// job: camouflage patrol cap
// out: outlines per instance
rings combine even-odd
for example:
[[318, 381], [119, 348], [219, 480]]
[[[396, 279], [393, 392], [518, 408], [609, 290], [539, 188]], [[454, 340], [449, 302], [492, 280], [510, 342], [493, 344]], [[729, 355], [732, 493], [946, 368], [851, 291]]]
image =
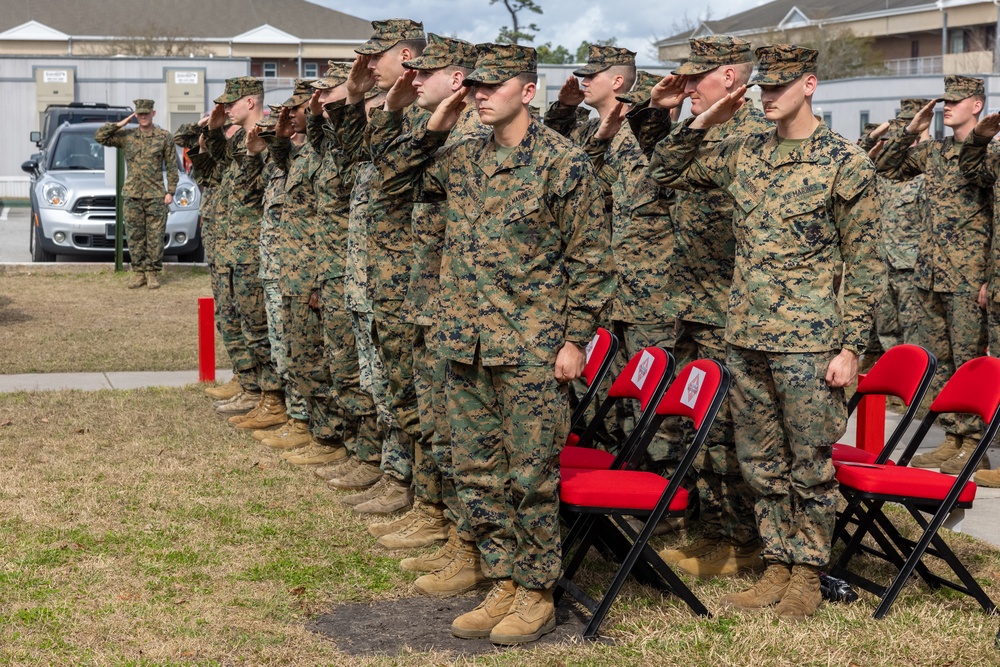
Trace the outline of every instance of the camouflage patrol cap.
[[363, 55], [376, 55], [385, 52], [401, 41], [408, 40], [421, 40], [425, 39], [423, 26], [422, 22], [418, 22], [408, 19], [388, 19], [372, 21], [374, 31], [373, 36], [354, 51]]
[[860, 138], [861, 142], [862, 141], [869, 139], [872, 132], [880, 126], [880, 125], [876, 123], [869, 122], [864, 124]]
[[957, 102], [975, 95], [984, 96], [985, 92], [984, 80], [975, 78], [958, 75], [949, 75], [945, 77], [945, 94], [938, 100]]
[[629, 92], [616, 96], [616, 100], [632, 105], [638, 104], [644, 102], [650, 98], [650, 91], [661, 79], [661, 77], [639, 69], [637, 73], [636, 81], [633, 87]]
[[226, 104], [234, 102], [244, 97], [252, 95], [263, 95], [263, 80], [253, 77], [246, 76], [227, 79], [224, 93], [213, 101], [217, 104]]
[[292, 108], [296, 108], [310, 100], [314, 91], [312, 84], [315, 80], [313, 79], [295, 79], [294, 89], [292, 95], [282, 103], [282, 107]]
[[589, 47], [587, 64], [573, 72], [574, 76], [583, 77], [595, 74], [606, 70], [613, 66], [621, 65], [634, 67], [636, 53], [624, 48], [615, 46], [604, 46], [591, 44]]
[[404, 62], [403, 66], [408, 69], [419, 70], [433, 70], [451, 66], [456, 66], [471, 69], [475, 68], [477, 57], [477, 51], [475, 46], [467, 41], [445, 37], [432, 33], [428, 33], [428, 44], [421, 56]]
[[750, 42], [739, 38], [725, 35], [713, 35], [704, 37], [693, 38], [689, 40], [690, 50], [689, 59], [672, 72], [672, 74], [688, 76], [702, 74], [713, 70], [721, 66], [753, 62]]
[[900, 100], [901, 110], [897, 117], [898, 120], [912, 120], [920, 109], [928, 104], [933, 100], [922, 98], [905, 98]]
[[322, 90], [332, 89], [345, 83], [351, 68], [351, 64], [333, 61], [328, 61], [328, 68], [322, 78], [316, 79], [310, 84], [313, 89]]
[[270, 112], [269, 114], [262, 117], [256, 124], [258, 126], [265, 129], [271, 129], [275, 127], [281, 110], [283, 107], [279, 105], [268, 105]]
[[198, 146], [198, 139], [201, 133], [201, 127], [196, 123], [183, 123], [173, 135], [173, 140], [175, 144], [183, 148], [191, 149]]
[[463, 85], [483, 84], [488, 85], [501, 84], [523, 73], [537, 73], [537, 55], [534, 48], [511, 44], [483, 43], [476, 45], [478, 57], [474, 71], [464, 78]]
[[818, 51], [806, 47], [784, 44], [776, 44], [756, 48], [755, 53], [758, 63], [757, 70], [748, 85], [773, 86], [785, 85], [806, 74], [817, 72]]
[[154, 109], [154, 101], [149, 99], [137, 99], [133, 101], [135, 112], [137, 114], [151, 113]]

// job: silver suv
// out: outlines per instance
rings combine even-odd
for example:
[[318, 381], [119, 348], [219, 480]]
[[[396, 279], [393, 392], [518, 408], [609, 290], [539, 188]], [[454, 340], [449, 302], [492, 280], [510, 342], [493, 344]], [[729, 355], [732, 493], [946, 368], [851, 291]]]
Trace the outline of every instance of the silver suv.
[[[58, 255], [113, 256], [115, 244], [115, 188], [105, 184], [104, 148], [93, 139], [100, 123], [66, 124], [58, 128], [38, 160], [28, 160], [22, 164], [22, 170], [31, 175], [31, 214], [30, 250], [33, 262], [52, 262]], [[199, 219], [200, 193], [198, 187], [181, 168], [177, 190], [169, 209], [164, 239], [165, 255], [176, 255], [180, 261], [204, 261], [204, 251], [201, 243]], [[177, 159], [180, 167], [182, 156], [178, 148]]]

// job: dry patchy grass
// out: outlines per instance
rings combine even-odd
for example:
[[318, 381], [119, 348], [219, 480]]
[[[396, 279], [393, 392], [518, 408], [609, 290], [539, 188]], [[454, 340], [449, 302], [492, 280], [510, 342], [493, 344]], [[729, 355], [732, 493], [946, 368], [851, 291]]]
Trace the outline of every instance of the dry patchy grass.
[[[0, 359], [4, 360], [2, 372], [6, 374], [62, 372], [147, 371], [187, 370], [197, 369], [197, 298], [212, 295], [207, 269], [191, 268], [163, 274], [163, 287], [157, 291], [125, 288], [131, 274], [109, 271], [94, 273], [14, 273], [0, 275]], [[217, 367], [225, 367], [229, 360], [217, 335]]]
[[[398, 555], [378, 547], [361, 521], [336, 502], [334, 494], [306, 471], [290, 468], [249, 438], [213, 418], [207, 401], [197, 388], [0, 395], [0, 430], [0, 459], [6, 463], [0, 482], [0, 665], [424, 665], [429, 664], [536, 665], [854, 665], [859, 666], [998, 664], [1000, 654], [992, 647], [997, 619], [984, 615], [972, 599], [947, 592], [933, 593], [916, 583], [909, 585], [886, 620], [873, 622], [874, 599], [866, 594], [854, 605], [825, 605], [814, 619], [798, 625], [779, 624], [769, 615], [725, 614], [706, 619], [694, 617], [680, 602], [629, 583], [604, 626], [607, 643], [576, 643], [466, 658], [438, 652], [359, 658], [340, 653], [334, 641], [305, 630], [308, 619], [342, 601], [374, 601], [410, 595], [411, 576], [396, 569]], [[996, 598], [1000, 553], [969, 537], [953, 536], [957, 549]], [[715, 611], [722, 594], [747, 586], [747, 579], [691, 583], [696, 593]], [[588, 571], [607, 572], [609, 568], [595, 559]]]

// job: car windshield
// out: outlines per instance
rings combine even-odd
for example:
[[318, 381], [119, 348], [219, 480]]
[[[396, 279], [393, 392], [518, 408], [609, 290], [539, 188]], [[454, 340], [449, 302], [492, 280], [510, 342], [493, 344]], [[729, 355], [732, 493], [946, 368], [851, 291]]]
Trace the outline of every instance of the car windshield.
[[76, 132], [64, 132], [59, 136], [58, 141], [53, 150], [49, 169], [104, 170], [103, 146], [97, 143], [92, 134]]

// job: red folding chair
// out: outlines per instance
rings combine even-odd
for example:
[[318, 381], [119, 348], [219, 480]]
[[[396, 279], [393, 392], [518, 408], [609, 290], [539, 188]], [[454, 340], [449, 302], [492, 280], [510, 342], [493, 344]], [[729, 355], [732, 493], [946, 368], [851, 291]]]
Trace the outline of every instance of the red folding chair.
[[[653, 408], [663, 395], [674, 369], [674, 360], [671, 354], [657, 347], [647, 347], [637, 352], [617, 377], [587, 428], [570, 438], [560, 454], [560, 467], [565, 468], [590, 468], [607, 469], [614, 466], [621, 467], [621, 463], [634, 448], [646, 425], [653, 417]], [[601, 443], [617, 449], [617, 454], [595, 447], [597, 432], [614, 405], [636, 400], [641, 411], [632, 430], [622, 443]]]
[[914, 418], [935, 374], [937, 365], [936, 357], [926, 349], [916, 345], [905, 344], [893, 347], [882, 355], [859, 384], [848, 405], [848, 415], [853, 414], [863, 398], [869, 395], [896, 396], [908, 407], [878, 455], [855, 446], [839, 443], [833, 445], [833, 459], [835, 464], [845, 462], [882, 463], [892, 463], [889, 458], [900, 441]]
[[[881, 597], [874, 618], [882, 618], [887, 613], [907, 580], [915, 572], [933, 589], [945, 586], [974, 597], [989, 614], [997, 607], [946, 543], [939, 530], [953, 510], [971, 508], [977, 489], [971, 478], [1000, 428], [1000, 358], [980, 357], [963, 364], [949, 380], [934, 401], [913, 438], [908, 444], [897, 465], [846, 463], [839, 466], [836, 476], [842, 493], [854, 507], [852, 521], [857, 527], [831, 571], [831, 575], [842, 578]], [[911, 468], [906, 465], [940, 413], [961, 413], [979, 416], [985, 424], [984, 434], [957, 477], [926, 469]], [[863, 549], [897, 566], [899, 572], [888, 586], [882, 586], [847, 569], [848, 565], [861, 549], [862, 538], [871, 536], [883, 550]], [[905, 539], [883, 510], [885, 503], [896, 503], [903, 506], [922, 532], [916, 540]], [[955, 582], [930, 572], [922, 560], [929, 555], [944, 561], [959, 581]]]
[[580, 399], [571, 417], [571, 431], [581, 427], [584, 415], [598, 393], [601, 384], [613, 365], [613, 361], [619, 349], [619, 342], [617, 337], [605, 328], [599, 328], [586, 348], [586, 362], [582, 377], [588, 388], [585, 394]]
[[[656, 405], [655, 414], [641, 437], [639, 448], [645, 448], [665, 417], [673, 415], [693, 420], [695, 433], [671, 480], [651, 472], [620, 469], [604, 470], [564, 469], [560, 490], [561, 509], [565, 516], [574, 518], [564, 544], [564, 559], [572, 551], [555, 593], [557, 599], [567, 591], [593, 614], [583, 634], [586, 639], [595, 638], [604, 619], [628, 576], [678, 596], [698, 615], [709, 615], [708, 610], [648, 544], [657, 523], [665, 516], [683, 516], [688, 506], [688, 493], [681, 485], [706, 438], [730, 384], [729, 372], [721, 363], [703, 358], [688, 364]], [[573, 582], [586, 553], [594, 544], [605, 546], [621, 564], [601, 600], [594, 600]], [[628, 517], [638, 517], [645, 522], [638, 534], [628, 523]]]

